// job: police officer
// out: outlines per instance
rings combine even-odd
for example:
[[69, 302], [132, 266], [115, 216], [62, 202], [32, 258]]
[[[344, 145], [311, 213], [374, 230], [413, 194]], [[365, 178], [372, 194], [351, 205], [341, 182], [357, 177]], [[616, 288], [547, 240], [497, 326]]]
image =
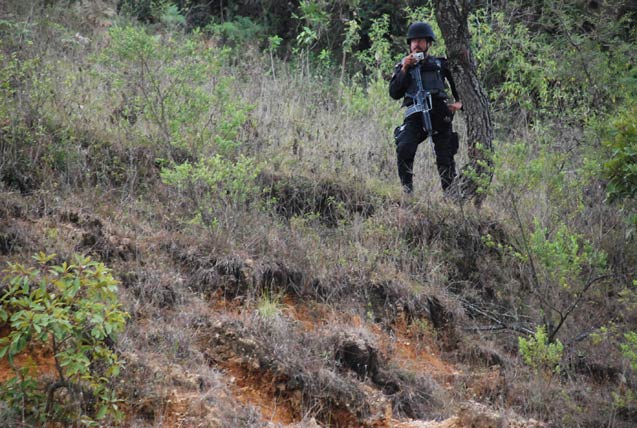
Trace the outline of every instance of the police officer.
[[[424, 129], [422, 113], [418, 112], [411, 113], [409, 108], [414, 102], [418, 89], [417, 83], [413, 73], [420, 73], [424, 89], [431, 94], [432, 108], [430, 114], [433, 130], [431, 136], [433, 140], [437, 166], [443, 191], [448, 191], [456, 175], [454, 156], [458, 150], [458, 135], [452, 131], [452, 121], [454, 113], [462, 108], [451, 73], [448, 68], [446, 59], [429, 55], [428, 51], [435, 39], [432, 27], [426, 22], [417, 22], [410, 25], [407, 36], [410, 52], [395, 68], [389, 87], [390, 96], [397, 100], [403, 98], [403, 106], [407, 108], [403, 125], [395, 129], [395, 137], [397, 156], [398, 172], [404, 192], [409, 193], [413, 192], [413, 165], [418, 145], [429, 136]], [[445, 79], [449, 83], [455, 102], [449, 104]], [[414, 54], [423, 53], [425, 58], [419, 61]]]

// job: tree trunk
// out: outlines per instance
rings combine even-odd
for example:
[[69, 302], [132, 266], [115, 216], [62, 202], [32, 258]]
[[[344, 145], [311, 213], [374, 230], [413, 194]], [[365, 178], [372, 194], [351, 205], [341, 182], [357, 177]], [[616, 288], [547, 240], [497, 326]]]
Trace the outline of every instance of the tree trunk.
[[488, 97], [477, 77], [476, 61], [470, 47], [470, 35], [468, 27], [468, 18], [471, 0], [434, 0], [435, 16], [445, 41], [450, 66], [463, 106], [463, 110], [467, 117], [467, 140], [469, 163], [463, 167], [457, 181], [458, 189], [463, 199], [473, 198], [478, 207], [484, 199], [486, 188], [490, 183], [493, 175], [492, 159], [493, 145], [493, 127], [489, 107]]

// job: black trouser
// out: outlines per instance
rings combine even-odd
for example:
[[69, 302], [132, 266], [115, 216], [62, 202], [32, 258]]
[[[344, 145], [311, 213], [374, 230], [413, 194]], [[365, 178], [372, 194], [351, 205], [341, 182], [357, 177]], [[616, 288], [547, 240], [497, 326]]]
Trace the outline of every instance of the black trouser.
[[[456, 133], [452, 132], [451, 120], [453, 115], [448, 112], [446, 105], [439, 107], [431, 112], [432, 127], [434, 131], [432, 136], [436, 158], [436, 163], [443, 190], [447, 190], [452, 183], [456, 175], [454, 156], [458, 150], [458, 138]], [[410, 193], [413, 189], [413, 165], [418, 146], [427, 136], [423, 128], [422, 114], [418, 113], [405, 119], [403, 125], [397, 128], [395, 132], [398, 172], [404, 191]]]

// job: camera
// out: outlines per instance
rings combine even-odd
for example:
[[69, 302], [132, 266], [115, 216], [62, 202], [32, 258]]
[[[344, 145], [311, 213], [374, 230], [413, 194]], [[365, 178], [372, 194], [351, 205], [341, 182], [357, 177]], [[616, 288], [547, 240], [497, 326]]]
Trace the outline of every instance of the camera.
[[417, 52], [413, 53], [413, 57], [417, 60], [415, 61], [421, 61], [423, 60], [425, 55], [424, 54], [423, 52]]

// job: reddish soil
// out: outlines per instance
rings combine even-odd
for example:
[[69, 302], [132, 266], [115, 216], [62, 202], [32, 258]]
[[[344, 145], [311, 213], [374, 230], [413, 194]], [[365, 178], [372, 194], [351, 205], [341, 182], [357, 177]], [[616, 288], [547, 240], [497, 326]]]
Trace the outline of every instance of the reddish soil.
[[411, 371], [428, 373], [437, 380], [444, 383], [452, 383], [453, 377], [459, 374], [458, 370], [450, 364], [441, 359], [440, 351], [433, 337], [420, 331], [415, 325], [409, 325], [403, 317], [399, 317], [393, 326], [395, 337], [390, 338], [385, 334], [379, 333], [382, 350], [385, 354], [391, 357], [393, 361], [401, 367]]
[[288, 394], [284, 387], [284, 383], [276, 379], [269, 373], [252, 372], [237, 362], [229, 361], [224, 367], [231, 377], [230, 387], [234, 395], [243, 403], [258, 408], [263, 416], [264, 420], [279, 424], [290, 424], [300, 420], [296, 410], [300, 408], [300, 404], [301, 397], [294, 394], [296, 393]]
[[[29, 349], [13, 358], [16, 368], [29, 367], [29, 375], [35, 378], [45, 375], [54, 375], [56, 370], [55, 365], [55, 361], [51, 350], [47, 348], [38, 347]], [[6, 356], [0, 360], [0, 383], [4, 382], [16, 376], [14, 371], [9, 362]], [[8, 334], [8, 330], [6, 327], [0, 330], [0, 337], [6, 337]]]

